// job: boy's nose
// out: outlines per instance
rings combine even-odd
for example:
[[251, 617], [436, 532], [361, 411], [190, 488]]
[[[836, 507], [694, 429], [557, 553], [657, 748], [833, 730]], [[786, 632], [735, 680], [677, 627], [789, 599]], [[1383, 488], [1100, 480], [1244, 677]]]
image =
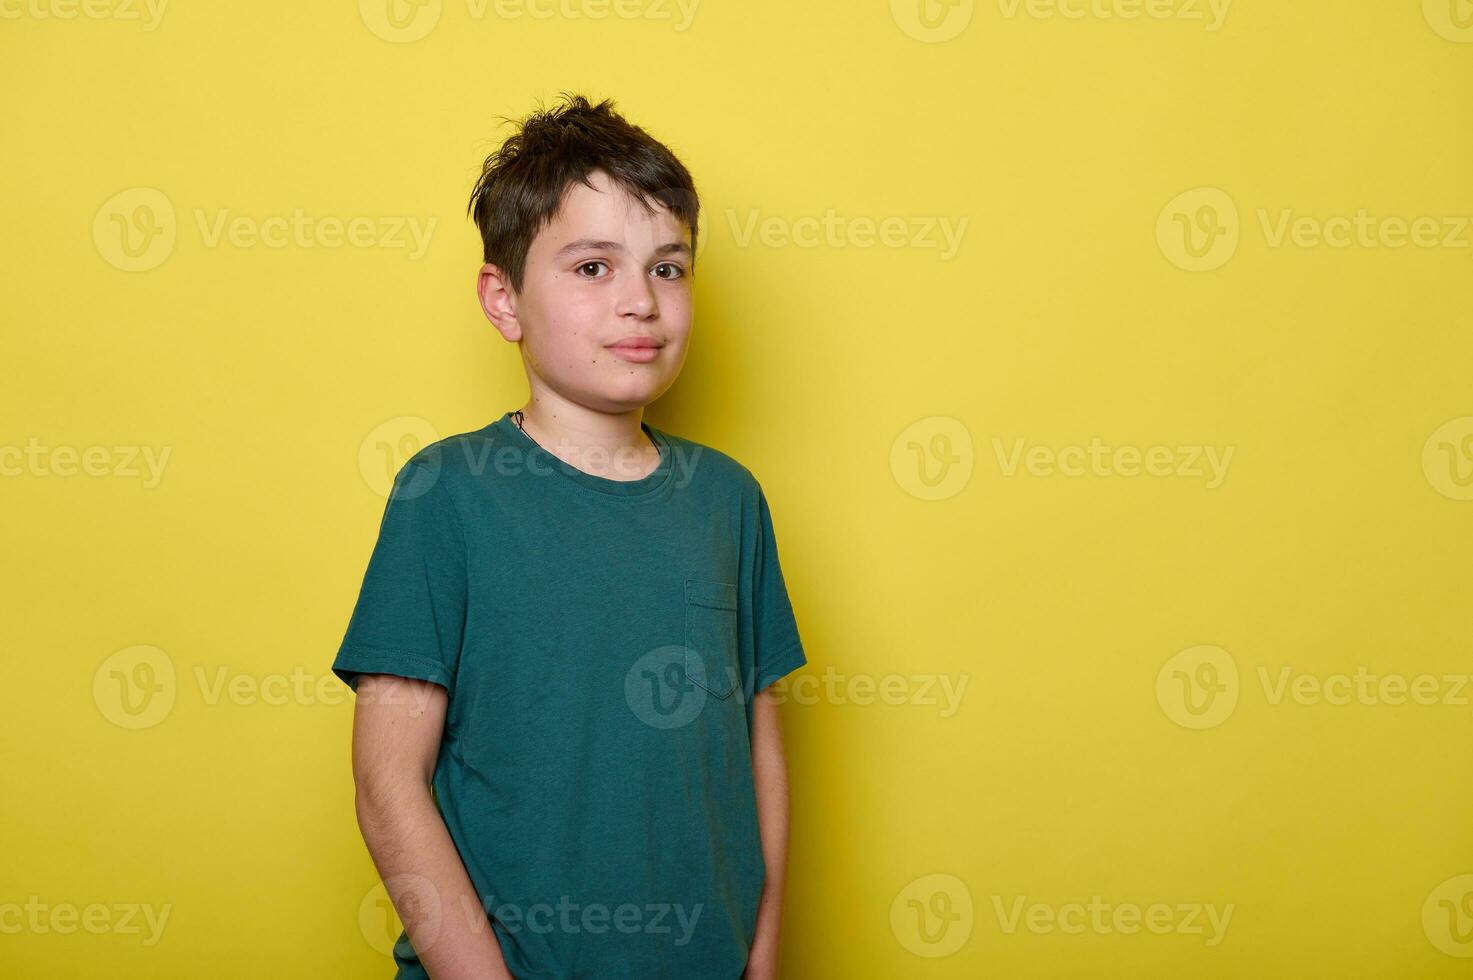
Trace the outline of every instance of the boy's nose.
[[645, 278], [641, 277], [637, 283], [626, 286], [620, 295], [615, 311], [621, 316], [633, 316], [641, 318], [651, 317], [658, 312], [657, 301], [653, 290]]

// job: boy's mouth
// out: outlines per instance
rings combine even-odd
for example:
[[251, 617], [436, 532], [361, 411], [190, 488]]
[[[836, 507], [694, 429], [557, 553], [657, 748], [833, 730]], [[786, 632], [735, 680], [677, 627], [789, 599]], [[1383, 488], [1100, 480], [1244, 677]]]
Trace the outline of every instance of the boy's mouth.
[[662, 344], [652, 337], [633, 335], [621, 339], [608, 346], [609, 350], [622, 359], [637, 363], [647, 363], [655, 359], [658, 354]]

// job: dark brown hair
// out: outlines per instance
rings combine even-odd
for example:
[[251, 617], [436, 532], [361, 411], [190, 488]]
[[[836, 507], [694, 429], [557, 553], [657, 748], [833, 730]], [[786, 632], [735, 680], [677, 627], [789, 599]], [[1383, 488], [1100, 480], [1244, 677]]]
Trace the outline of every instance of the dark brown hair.
[[576, 181], [592, 187], [588, 174], [599, 169], [653, 213], [652, 201], [667, 208], [690, 229], [693, 269], [700, 203], [690, 173], [667, 147], [622, 117], [608, 98], [594, 106], [582, 95], [562, 93], [563, 103], [552, 110], [540, 108], [518, 123], [515, 131], [484, 162], [467, 207], [482, 236], [484, 262], [496, 265], [508, 277], [514, 293], [522, 288], [527, 253], [537, 233], [556, 213], [569, 186]]

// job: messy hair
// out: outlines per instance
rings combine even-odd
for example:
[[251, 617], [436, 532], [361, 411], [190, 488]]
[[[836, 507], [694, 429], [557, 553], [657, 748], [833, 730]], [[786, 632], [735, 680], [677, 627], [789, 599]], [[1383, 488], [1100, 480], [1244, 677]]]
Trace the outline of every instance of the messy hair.
[[592, 188], [589, 173], [600, 169], [652, 213], [655, 203], [666, 208], [690, 229], [692, 260], [695, 254], [700, 203], [690, 173], [668, 148], [615, 111], [612, 99], [593, 105], [583, 96], [564, 92], [562, 104], [550, 110], [541, 108], [519, 122], [501, 117], [518, 128], [485, 161], [470, 198], [468, 213], [476, 223], [483, 241], [483, 261], [497, 266], [508, 277], [514, 293], [522, 289], [527, 252], [537, 233], [557, 212], [569, 187], [576, 181]]

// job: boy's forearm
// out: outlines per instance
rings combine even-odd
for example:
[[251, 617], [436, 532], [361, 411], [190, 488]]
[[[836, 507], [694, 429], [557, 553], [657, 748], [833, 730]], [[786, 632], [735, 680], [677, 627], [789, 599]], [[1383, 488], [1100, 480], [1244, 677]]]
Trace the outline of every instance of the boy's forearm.
[[[782, 820], [782, 830], [777, 829], [776, 819], [764, 819], [762, 825], [763, 850], [767, 871], [760, 898], [754, 938], [749, 954], [748, 964], [743, 976], [745, 980], [766, 980], [777, 977], [777, 970], [785, 879], [786, 833], [786, 820]], [[769, 838], [782, 838], [770, 843]]]
[[360, 794], [357, 804], [358, 823], [368, 849], [423, 966], [434, 980], [515, 980], [507, 969], [489, 919], [427, 787], [411, 787], [390, 793]]
[[777, 722], [777, 708], [768, 691], [758, 695], [754, 709], [753, 769], [761, 842], [766, 871], [759, 903], [755, 933], [744, 978], [754, 980], [776, 977], [786, 873], [790, 806], [786, 763]]

